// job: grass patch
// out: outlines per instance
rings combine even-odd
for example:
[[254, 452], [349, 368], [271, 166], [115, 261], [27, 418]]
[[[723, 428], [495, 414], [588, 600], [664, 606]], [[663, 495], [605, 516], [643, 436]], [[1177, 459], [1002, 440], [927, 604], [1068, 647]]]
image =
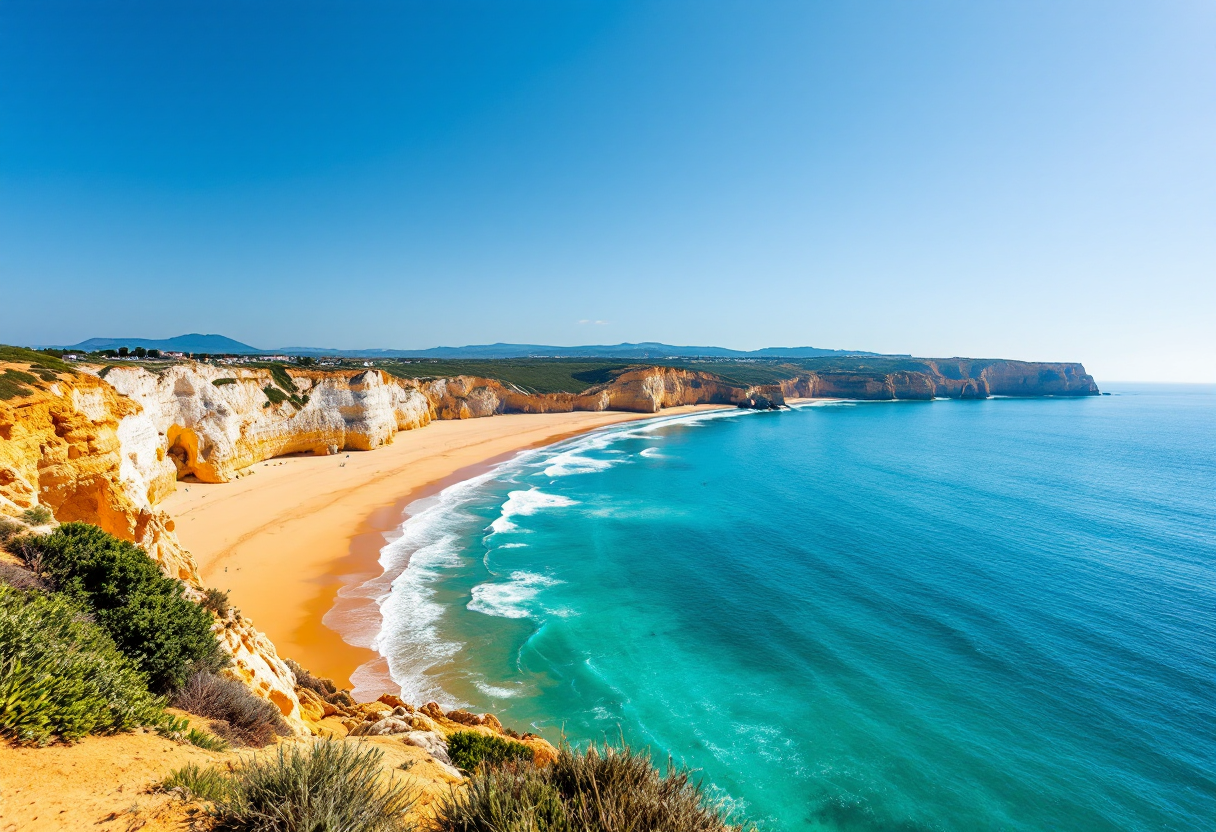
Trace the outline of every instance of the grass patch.
[[229, 747], [229, 743], [224, 739], [196, 728], [190, 728], [184, 735], [184, 739], [191, 744], [202, 749], [211, 751], [220, 752], [226, 751]]
[[179, 788], [190, 795], [214, 802], [218, 829], [236, 832], [318, 832], [346, 830], [361, 832], [406, 832], [414, 827], [404, 818], [417, 796], [401, 782], [383, 776], [382, 752], [357, 743], [323, 740], [307, 746], [280, 747], [275, 755], [265, 760], [249, 760], [231, 772], [188, 766], [173, 773], [160, 787], [167, 790]]
[[5, 369], [0, 375], [0, 400], [6, 400], [32, 394], [33, 388], [29, 385], [36, 385], [38, 379], [32, 374], [12, 369]]
[[11, 545], [38, 576], [46, 578], [55, 589], [77, 599], [124, 654], [130, 657], [147, 677], [150, 689], [163, 692], [179, 688], [196, 668], [219, 669], [227, 660], [211, 630], [212, 614], [183, 596], [183, 584], [164, 576], [155, 562], [141, 549], [86, 523], [68, 523], [43, 536], [26, 535]]
[[213, 386], [220, 387], [228, 385], [234, 385], [237, 383], [237, 379], [233, 378], [219, 378], [212, 381]]
[[75, 371], [70, 365], [54, 354], [14, 346], [0, 345], [0, 362], [22, 363], [28, 365], [32, 368], [39, 368], [57, 373], [74, 373]]
[[182, 768], [172, 771], [169, 776], [159, 784], [159, 789], [166, 792], [180, 790], [184, 798], [215, 802], [229, 798], [232, 783], [227, 773], [215, 768], [188, 764]]
[[533, 393], [550, 393], [561, 392], [580, 393], [592, 386], [610, 381], [616, 375], [632, 366], [628, 363], [579, 360], [551, 359], [472, 360], [422, 360], [377, 362], [377, 366], [398, 377], [422, 381], [435, 378], [469, 375], [497, 380]]
[[191, 713], [214, 721], [210, 727], [219, 736], [233, 743], [257, 747], [261, 747], [290, 732], [277, 708], [271, 703], [256, 696], [242, 683], [203, 671], [194, 674], [172, 699], [173, 706]]
[[753, 828], [728, 816], [723, 807], [710, 801], [686, 770], [672, 768], [661, 774], [647, 754], [605, 745], [580, 752], [567, 747], [560, 749], [557, 759], [543, 768], [528, 765], [480, 766], [465, 789], [453, 791], [428, 824], [429, 832], [497, 832], [501, 830], [526, 830], [530, 832], [716, 832]]
[[151, 695], [135, 663], [121, 653], [105, 632], [91, 621], [80, 605], [63, 596], [23, 591], [0, 583], [0, 734], [22, 744], [44, 744], [54, 737], [71, 742], [91, 733], [111, 733], [158, 722], [163, 714], [162, 701]]
[[458, 768], [471, 772], [475, 770], [483, 763], [492, 766], [497, 766], [510, 762], [530, 762], [534, 756], [532, 750], [522, 743], [473, 731], [459, 731], [450, 735], [447, 740], [449, 757]]
[[276, 387], [268, 385], [263, 388], [264, 393], [267, 397], [270, 404], [276, 405], [288, 400], [288, 395]]
[[296, 385], [291, 377], [283, 366], [279, 364], [269, 364], [268, 368], [275, 383], [284, 391], [288, 393], [299, 393], [299, 389]]

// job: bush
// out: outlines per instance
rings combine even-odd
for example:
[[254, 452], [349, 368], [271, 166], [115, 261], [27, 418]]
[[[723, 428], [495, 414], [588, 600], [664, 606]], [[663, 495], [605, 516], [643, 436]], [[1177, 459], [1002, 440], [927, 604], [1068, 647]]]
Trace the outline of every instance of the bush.
[[0, 546], [4, 546], [12, 539], [27, 530], [24, 525], [6, 517], [0, 517]]
[[313, 674], [288, 657], [285, 662], [296, 678], [296, 686], [309, 689], [324, 699], [337, 693], [338, 689], [333, 681]]
[[50, 523], [53, 519], [53, 514], [46, 506], [38, 505], [25, 510], [22, 515], [22, 519], [31, 526], [38, 526]]
[[698, 784], [691, 782], [688, 771], [671, 769], [664, 775], [656, 769], [648, 755], [606, 745], [579, 752], [563, 746], [554, 762], [542, 768], [526, 765], [480, 766], [465, 789], [451, 793], [428, 824], [433, 832], [498, 832], [502, 830], [527, 830], [531, 832], [724, 832], [741, 828], [716, 805], [709, 802]]
[[226, 616], [231, 606], [228, 593], [215, 588], [209, 588], [204, 592], [204, 596], [200, 603], [202, 607], [214, 613], [218, 616], [222, 617]]
[[0, 583], [6, 584], [18, 590], [37, 590], [46, 591], [50, 588], [31, 571], [18, 565], [6, 562], [0, 562]]
[[203, 671], [194, 674], [172, 700], [173, 706], [190, 713], [216, 721], [210, 726], [217, 735], [232, 742], [257, 747], [265, 746], [274, 740], [276, 736], [284, 736], [290, 733], [278, 709], [271, 703], [256, 696], [242, 683]]
[[449, 757], [458, 768], [471, 772], [477, 769], [483, 762], [490, 766], [497, 766], [510, 762], [530, 762], [534, 754], [529, 747], [521, 743], [495, 736], [473, 731], [457, 731], [447, 738]]
[[227, 385], [234, 385], [237, 383], [237, 379], [229, 377], [225, 378], [220, 378], [212, 381], [213, 386], [221, 387]]
[[227, 660], [211, 630], [212, 618], [208, 612], [183, 596], [183, 587], [178, 581], [165, 577], [143, 550], [86, 523], [67, 523], [45, 536], [24, 536], [15, 547], [30, 565], [57, 589], [81, 601], [122, 652], [134, 660], [147, 677], [153, 691], [166, 692], [176, 688], [197, 668], [219, 669]]
[[390, 779], [382, 783], [382, 752], [355, 743], [323, 740], [306, 747], [280, 746], [276, 755], [264, 760], [251, 760], [228, 775], [227, 793], [221, 787], [217, 801], [218, 829], [245, 832], [319, 832], [345, 830], [361, 832], [405, 832], [413, 827], [404, 817], [416, 798], [413, 792], [401, 783]]
[[163, 713], [161, 701], [149, 693], [144, 678], [131, 660], [121, 654], [108, 636], [89, 619], [80, 607], [65, 597], [23, 591], [0, 584], [0, 733], [20, 743], [43, 744], [55, 736], [70, 742], [91, 733], [111, 733], [157, 722]]

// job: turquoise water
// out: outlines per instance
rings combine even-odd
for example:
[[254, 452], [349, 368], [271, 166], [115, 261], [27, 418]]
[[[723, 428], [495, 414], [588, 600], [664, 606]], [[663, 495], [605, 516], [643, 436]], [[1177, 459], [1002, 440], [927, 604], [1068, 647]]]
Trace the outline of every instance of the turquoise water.
[[1216, 825], [1216, 398], [1210, 388], [1137, 387], [1098, 398], [833, 404], [773, 413], [738, 413], [620, 427], [531, 453], [419, 505], [384, 553], [383, 626], [377, 642], [406, 697], [497, 711], [507, 723], [578, 741], [619, 736], [688, 765], [772, 830], [1212, 830]]

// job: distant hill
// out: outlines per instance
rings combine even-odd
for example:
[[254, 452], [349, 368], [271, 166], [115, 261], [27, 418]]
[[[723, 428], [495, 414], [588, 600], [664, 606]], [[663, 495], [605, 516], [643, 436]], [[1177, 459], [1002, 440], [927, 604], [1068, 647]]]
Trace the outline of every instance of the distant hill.
[[224, 336], [215, 334], [187, 334], [164, 339], [120, 338], [94, 338], [66, 347], [66, 349], [85, 351], [94, 351], [108, 349], [143, 347], [147, 349], [188, 353], [223, 354], [258, 354], [264, 351]]
[[421, 350], [372, 349], [352, 350], [295, 346], [270, 350], [257, 348], [221, 335], [188, 334], [166, 339], [118, 338], [94, 338], [66, 347], [73, 350], [92, 351], [123, 347], [152, 349], [189, 353], [224, 354], [274, 354], [384, 358], [486, 359], [543, 357], [560, 358], [608, 358], [633, 361], [678, 358], [802, 358], [829, 356], [872, 356], [880, 354], [864, 351], [823, 349], [811, 347], [771, 347], [749, 352], [709, 346], [677, 346], [651, 342], [563, 347], [550, 345], [510, 344], [473, 345], [458, 347], [438, 347]]

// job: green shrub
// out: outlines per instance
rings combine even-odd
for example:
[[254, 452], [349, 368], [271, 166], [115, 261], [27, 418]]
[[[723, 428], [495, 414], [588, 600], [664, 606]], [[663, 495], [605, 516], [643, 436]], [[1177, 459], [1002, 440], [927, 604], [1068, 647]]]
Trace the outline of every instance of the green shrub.
[[483, 762], [490, 766], [498, 766], [508, 762], [530, 762], [534, 754], [529, 747], [521, 743], [495, 736], [473, 731], [457, 731], [447, 738], [449, 757], [458, 768], [467, 771], [474, 771]]
[[200, 603], [202, 607], [214, 613], [218, 616], [222, 617], [226, 616], [231, 606], [229, 599], [229, 593], [215, 588], [209, 588], [204, 592], [204, 596]]
[[225, 799], [229, 796], [232, 782], [227, 773], [219, 769], [210, 767], [204, 768], [191, 763], [182, 768], [172, 771], [168, 777], [158, 785], [161, 791], [180, 790], [186, 799], [196, 799], [215, 802]]
[[275, 755], [267, 759], [247, 761], [229, 775], [228, 792], [217, 799], [218, 829], [245, 832], [278, 832], [344, 830], [363, 832], [404, 832], [413, 828], [404, 816], [415, 800], [415, 794], [402, 783], [387, 776], [382, 767], [382, 751], [350, 742], [323, 740], [306, 747], [281, 745]]
[[50, 523], [53, 519], [53, 514], [46, 506], [38, 505], [25, 510], [22, 515], [22, 519], [28, 524], [32, 526], [38, 526]]
[[277, 405], [288, 399], [288, 395], [274, 386], [268, 385], [262, 389], [269, 401], [269, 403]]
[[581, 752], [563, 746], [556, 760], [544, 767], [521, 764], [479, 767], [464, 790], [453, 791], [428, 824], [431, 832], [499, 832], [503, 830], [525, 830], [529, 832], [721, 832], [752, 827], [728, 817], [721, 807], [709, 801], [698, 784], [691, 782], [688, 771], [670, 768], [665, 775], [657, 770], [648, 755], [606, 745]]
[[132, 661], [120, 653], [111, 639], [69, 598], [32, 591], [27, 593], [0, 583], [0, 734], [21, 743], [43, 744], [55, 736], [70, 742], [90, 733], [108, 733], [156, 723], [162, 716], [162, 702], [148, 692], [145, 680]]
[[227, 660], [211, 631], [212, 615], [183, 596], [183, 587], [178, 581], [165, 577], [143, 550], [86, 523], [67, 523], [45, 536], [24, 536], [15, 547], [20, 555], [58, 590], [80, 600], [123, 653], [132, 658], [147, 677], [151, 690], [163, 692], [179, 688], [196, 668], [221, 668]]
[[290, 733], [278, 709], [271, 703], [254, 695], [245, 685], [237, 681], [220, 677], [205, 671], [194, 673], [187, 682], [175, 695], [172, 701], [174, 707], [214, 721], [211, 726], [214, 732], [230, 742], [258, 747], [266, 746], [278, 736], [284, 736]]
[[237, 379], [228, 377], [230, 378], [221, 378], [213, 380], [212, 383], [215, 386], [219, 387], [227, 385], [233, 385], [237, 384]]

